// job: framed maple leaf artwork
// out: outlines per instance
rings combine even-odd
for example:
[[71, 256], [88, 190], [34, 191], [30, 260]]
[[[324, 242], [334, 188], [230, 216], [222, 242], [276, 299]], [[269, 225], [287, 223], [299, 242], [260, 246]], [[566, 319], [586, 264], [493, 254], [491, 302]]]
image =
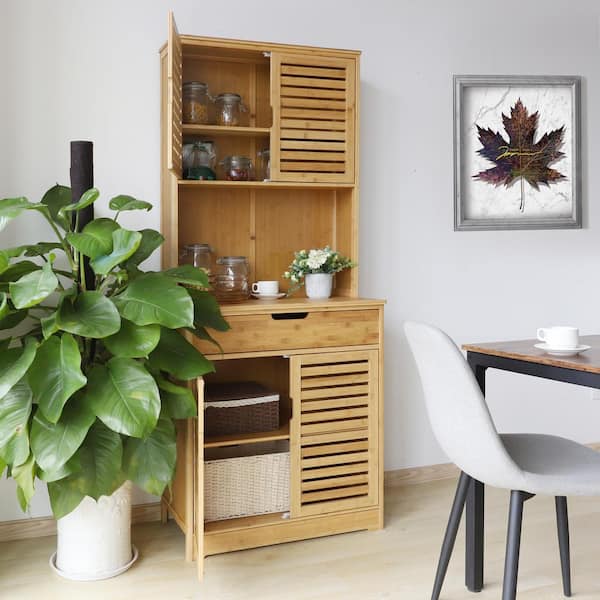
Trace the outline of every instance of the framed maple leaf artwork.
[[454, 122], [455, 230], [581, 228], [581, 215], [580, 102], [580, 78], [568, 76], [491, 76], [457, 75], [454, 79]]

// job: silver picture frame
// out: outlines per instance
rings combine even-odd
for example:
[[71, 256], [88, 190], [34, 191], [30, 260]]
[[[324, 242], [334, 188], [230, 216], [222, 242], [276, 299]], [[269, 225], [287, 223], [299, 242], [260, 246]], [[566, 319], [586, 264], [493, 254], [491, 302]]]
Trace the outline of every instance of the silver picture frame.
[[[581, 167], [581, 76], [454, 75], [454, 231], [521, 229], [559, 229], [582, 228]], [[514, 130], [510, 120], [516, 115], [534, 124], [534, 145], [511, 148], [511, 134], [503, 127], [507, 125]], [[518, 160], [520, 166], [532, 165], [531, 170], [540, 175], [539, 180], [529, 172], [525, 177], [518, 174], [524, 172], [510, 168]], [[562, 140], [552, 145], [553, 151], [534, 151], [552, 138]], [[561, 123], [562, 135], [556, 127], [551, 130], [547, 123]], [[491, 143], [487, 146], [481, 141], [484, 135]], [[546, 129], [539, 127], [545, 116]], [[504, 149], [496, 156], [495, 146]], [[521, 103], [521, 96], [529, 99]], [[542, 157], [529, 158], [537, 154]]]

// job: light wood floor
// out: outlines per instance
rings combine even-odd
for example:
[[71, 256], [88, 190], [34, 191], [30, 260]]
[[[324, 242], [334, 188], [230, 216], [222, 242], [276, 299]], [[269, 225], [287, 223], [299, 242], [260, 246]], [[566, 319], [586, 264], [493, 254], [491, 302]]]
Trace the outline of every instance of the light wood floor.
[[[66, 582], [50, 572], [46, 562], [54, 549], [55, 537], [0, 543], [0, 599], [5, 600], [61, 600], [75, 598], [87, 600], [159, 599], [164, 600], [196, 599], [209, 600], [428, 600], [440, 543], [454, 489], [455, 481], [445, 480], [386, 490], [387, 522], [384, 531], [361, 532], [215, 556], [207, 558], [205, 582], [196, 582], [194, 566], [183, 562], [183, 538], [174, 525], [146, 524], [134, 527], [134, 540], [141, 552], [141, 558], [130, 571], [114, 579], [95, 583]], [[562, 598], [553, 501], [546, 498], [535, 498], [526, 502], [518, 600], [552, 600]], [[486, 586], [482, 594], [472, 595], [463, 586], [464, 544], [461, 530], [442, 596], [443, 600], [500, 600], [508, 497], [503, 491], [489, 490], [486, 505]], [[600, 499], [570, 499], [574, 594], [578, 600], [600, 599]]]

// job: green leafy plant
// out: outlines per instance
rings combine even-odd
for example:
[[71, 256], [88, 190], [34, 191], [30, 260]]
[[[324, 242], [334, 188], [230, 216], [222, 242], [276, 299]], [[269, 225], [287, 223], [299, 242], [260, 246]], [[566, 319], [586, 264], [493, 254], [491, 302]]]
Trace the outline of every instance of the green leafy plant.
[[294, 253], [294, 259], [288, 268], [288, 270], [283, 273], [283, 277], [290, 280], [292, 284], [287, 294], [291, 294], [300, 288], [304, 282], [304, 279], [307, 274], [323, 273], [332, 274], [357, 266], [355, 262], [326, 246], [321, 249], [300, 250]]
[[[161, 234], [151, 229], [132, 231], [119, 226], [117, 219], [122, 211], [150, 210], [152, 204], [123, 195], [110, 199], [109, 208], [115, 212], [114, 218], [94, 218], [79, 231], [80, 211], [96, 201], [100, 192], [92, 188], [73, 204], [69, 188], [57, 185], [49, 190], [38, 204], [23, 197], [0, 199], [0, 231], [13, 219], [31, 210], [39, 213], [49, 222], [57, 240], [0, 250], [0, 471], [15, 478], [20, 505], [25, 511], [34, 492], [35, 477], [47, 482], [53, 513], [57, 519], [71, 512], [87, 494], [95, 499], [112, 493], [128, 478], [150, 493], [160, 495], [174, 476], [176, 451], [174, 419], [191, 417], [196, 414], [196, 401], [186, 382], [213, 370], [213, 365], [185, 338], [182, 330], [192, 331], [203, 339], [212, 340], [207, 327], [222, 331], [229, 329], [214, 298], [209, 292], [206, 272], [188, 265], [157, 272], [144, 272], [138, 267], [165, 241]], [[93, 289], [86, 289], [85, 264], [88, 260], [94, 279]]]

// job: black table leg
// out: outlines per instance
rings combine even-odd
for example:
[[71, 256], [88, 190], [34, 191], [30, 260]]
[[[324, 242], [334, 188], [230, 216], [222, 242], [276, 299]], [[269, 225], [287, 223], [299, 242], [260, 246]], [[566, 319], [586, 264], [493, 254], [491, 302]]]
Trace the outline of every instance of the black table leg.
[[[466, 502], [466, 543], [465, 566], [465, 585], [470, 592], [480, 592], [483, 587], [483, 575], [484, 569], [483, 565], [484, 549], [484, 485], [480, 482], [473, 479], [470, 485]], [[486, 368], [476, 364], [466, 356], [482, 391], [485, 395], [485, 374]]]
[[465, 566], [465, 584], [468, 590], [472, 592], [480, 592], [483, 587], [483, 567], [484, 545], [484, 485], [480, 482], [473, 479], [470, 484], [466, 502], [466, 543]]

